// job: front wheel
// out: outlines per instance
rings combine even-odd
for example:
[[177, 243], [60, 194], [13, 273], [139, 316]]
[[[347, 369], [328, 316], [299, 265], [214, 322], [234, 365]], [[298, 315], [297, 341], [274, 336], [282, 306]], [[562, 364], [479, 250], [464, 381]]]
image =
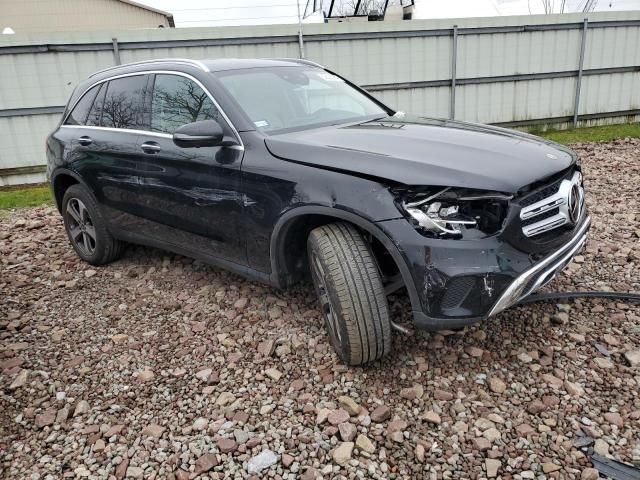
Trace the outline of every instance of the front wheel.
[[318, 227], [310, 233], [307, 244], [307, 248], [312, 279], [316, 290], [331, 343], [341, 360], [350, 365], [359, 365], [382, 358], [391, 350], [391, 330], [387, 300], [375, 259], [367, 243], [354, 226], [346, 223], [335, 223]]

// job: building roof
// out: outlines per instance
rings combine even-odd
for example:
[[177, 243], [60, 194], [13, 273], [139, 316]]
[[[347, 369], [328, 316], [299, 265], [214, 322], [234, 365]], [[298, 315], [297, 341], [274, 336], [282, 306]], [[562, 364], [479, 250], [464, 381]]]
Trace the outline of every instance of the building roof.
[[175, 24], [173, 16], [171, 13], [158, 9], [136, 2], [132, 0], [117, 0], [130, 5], [136, 7], [162, 15], [166, 17], [169, 23], [170, 27], [175, 28]]

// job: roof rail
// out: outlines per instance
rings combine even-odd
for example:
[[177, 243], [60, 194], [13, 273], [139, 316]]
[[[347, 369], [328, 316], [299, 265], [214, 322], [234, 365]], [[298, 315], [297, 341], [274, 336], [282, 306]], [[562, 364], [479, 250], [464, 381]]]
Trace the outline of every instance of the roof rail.
[[209, 69], [203, 62], [196, 60], [180, 58], [165, 58], [163, 59], [156, 59], [134, 62], [129, 63], [110, 67], [96, 72], [90, 75], [88, 78], [91, 78], [99, 74], [120, 68], [131, 66], [150, 64], [157, 63], [177, 63], [186, 64], [190, 65], [195, 66], [203, 71], [207, 72], [211, 71]]
[[309, 60], [296, 58], [288, 58], [283, 57], [279, 58], [269, 58], [269, 60], [287, 61], [291, 62], [296, 63], [313, 66], [321, 68], [326, 68], [324, 66], [315, 62]]

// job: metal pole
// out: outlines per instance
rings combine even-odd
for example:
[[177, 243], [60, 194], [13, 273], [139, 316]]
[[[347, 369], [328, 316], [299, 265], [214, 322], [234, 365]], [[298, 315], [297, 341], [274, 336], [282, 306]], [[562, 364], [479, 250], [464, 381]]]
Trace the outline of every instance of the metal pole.
[[113, 51], [114, 59], [116, 65], [121, 65], [121, 61], [119, 51], [118, 41], [117, 38], [112, 38]]
[[578, 71], [576, 86], [574, 105], [574, 110], [573, 123], [574, 129], [577, 125], [580, 99], [581, 84], [583, 73], [584, 58], [586, 42], [588, 24], [588, 20], [589, 19], [585, 18], [583, 24], [580, 52]]
[[299, 49], [299, 56], [302, 60], [303, 59], [305, 58], [304, 51], [304, 46], [302, 26], [302, 20], [300, 8], [300, 0], [297, 0], [298, 25], [299, 27], [298, 31]]
[[455, 102], [456, 80], [457, 47], [458, 31], [458, 25], [453, 25], [452, 45], [451, 68], [451, 74], [452, 76], [451, 81], [450, 104], [450, 117], [452, 120], [455, 119]]

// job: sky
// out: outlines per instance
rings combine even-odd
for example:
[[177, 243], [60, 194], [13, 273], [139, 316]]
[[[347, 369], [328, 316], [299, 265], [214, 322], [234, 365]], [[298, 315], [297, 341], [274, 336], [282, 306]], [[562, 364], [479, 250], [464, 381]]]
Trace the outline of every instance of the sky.
[[[172, 13], [177, 27], [219, 26], [253, 24], [264, 24], [293, 23], [298, 22], [296, 0], [135, 0], [139, 2]], [[543, 0], [415, 0], [416, 7], [415, 11], [418, 18], [441, 18], [471, 16], [521, 15], [544, 13]], [[640, 0], [597, 0], [595, 11], [626, 10], [640, 10]], [[587, 0], [566, 0], [566, 11], [573, 11]], [[562, 0], [549, 0], [558, 10]], [[300, 0], [301, 9], [304, 13], [307, 0]], [[322, 21], [320, 17], [307, 19], [306, 21]]]

